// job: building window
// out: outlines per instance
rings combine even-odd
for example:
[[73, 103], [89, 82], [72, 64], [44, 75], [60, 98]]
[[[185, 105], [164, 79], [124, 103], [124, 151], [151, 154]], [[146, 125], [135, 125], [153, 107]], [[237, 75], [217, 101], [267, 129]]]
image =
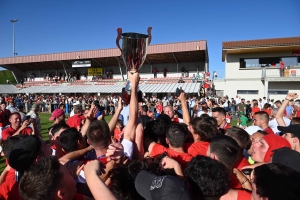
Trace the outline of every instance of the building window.
[[239, 95], [240, 94], [258, 94], [258, 90], [237, 90], [237, 94]]
[[268, 93], [274, 95], [274, 94], [287, 95], [288, 93], [287, 89], [286, 91], [281, 91], [269, 90]]
[[283, 63], [284, 61], [285, 66], [297, 66], [298, 64], [298, 58], [296, 57], [285, 57], [287, 58], [282, 58]]

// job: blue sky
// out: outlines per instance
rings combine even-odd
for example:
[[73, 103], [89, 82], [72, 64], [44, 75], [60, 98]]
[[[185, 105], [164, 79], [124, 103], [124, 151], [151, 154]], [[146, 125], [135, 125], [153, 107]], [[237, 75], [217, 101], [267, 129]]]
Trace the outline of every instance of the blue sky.
[[78, 50], [89, 50], [115, 47], [116, 27], [122, 27], [124, 32], [140, 32], [145, 33], [148, 26], [153, 26], [153, 37], [152, 44], [200, 40], [207, 40], [210, 60], [210, 71], [217, 70], [221, 72], [224, 68], [224, 64], [221, 60], [222, 41], [227, 41], [268, 38], [300, 36], [300, 0], [200, 0], [195, 1], [189, 0], [155, 0], [151, 1], [139, 0], [128, 0], [124, 1], [118, 0], [33, 0], [0, 0], [0, 57], [11, 57], [13, 52], [12, 45], [12, 24], [9, 20], [19, 18], [15, 25], [16, 51], [19, 55], [29, 55], [62, 52], [70, 52]]

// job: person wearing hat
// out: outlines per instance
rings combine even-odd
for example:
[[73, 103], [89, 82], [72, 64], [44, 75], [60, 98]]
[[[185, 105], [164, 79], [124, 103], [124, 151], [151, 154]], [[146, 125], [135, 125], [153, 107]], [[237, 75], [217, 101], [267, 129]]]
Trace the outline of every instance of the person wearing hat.
[[65, 120], [65, 114], [63, 110], [58, 108], [59, 109], [55, 109], [52, 113], [51, 117], [48, 119], [51, 121], [55, 120], [54, 121], [53, 125], [54, 124], [56, 124], [60, 123], [60, 122]]
[[50, 148], [45, 141], [41, 140], [35, 136], [27, 136], [17, 142], [12, 146], [7, 158], [9, 164], [16, 172], [14, 177], [6, 178], [5, 182], [0, 185], [0, 199], [6, 199], [17, 200], [21, 199], [18, 188], [18, 183], [21, 177], [25, 170], [29, 169], [32, 164], [41, 158], [45, 157], [50, 156], [52, 152]]
[[281, 133], [282, 137], [286, 139], [290, 144], [292, 149], [298, 152], [300, 152], [300, 140], [299, 142], [300, 134], [300, 124], [292, 124], [286, 127], [284, 126], [279, 126], [277, 127], [280, 132], [281, 130]]
[[[36, 124], [37, 129], [38, 130], [34, 129], [35, 133], [37, 130], [40, 134], [41, 130], [41, 127], [39, 113], [38, 115], [39, 108], [37, 104], [33, 104], [31, 108], [31, 111], [29, 113], [28, 112], [26, 116], [30, 116], [30, 118], [35, 120], [35, 124]], [[31, 127], [32, 128], [33, 128], [32, 124]]]

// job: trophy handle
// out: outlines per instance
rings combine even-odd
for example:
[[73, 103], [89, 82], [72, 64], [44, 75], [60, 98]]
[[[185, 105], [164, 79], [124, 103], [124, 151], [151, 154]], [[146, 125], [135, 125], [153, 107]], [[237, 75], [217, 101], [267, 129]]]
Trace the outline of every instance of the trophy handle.
[[119, 41], [120, 41], [122, 32], [122, 28], [117, 28], [117, 32], [118, 34], [116, 40], [116, 45], [120, 50], [122, 53], [122, 49], [120, 48]]
[[151, 30], [152, 32], [152, 27], [148, 27], [148, 30], [147, 30], [149, 38], [148, 41], [148, 46], [151, 42], [152, 38]]

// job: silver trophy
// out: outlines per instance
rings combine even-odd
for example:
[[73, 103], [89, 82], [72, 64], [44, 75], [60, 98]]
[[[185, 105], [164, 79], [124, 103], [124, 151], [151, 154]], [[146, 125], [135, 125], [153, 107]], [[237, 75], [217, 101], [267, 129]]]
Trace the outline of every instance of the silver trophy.
[[[121, 28], [117, 28], [118, 36], [117, 34], [116, 43], [117, 47], [120, 49], [122, 58], [127, 69], [132, 74], [136, 72], [140, 69], [144, 62], [146, 58], [148, 46], [150, 43], [152, 38], [151, 33], [152, 27], [148, 27], [148, 35], [137, 33], [128, 32], [130, 33], [122, 33], [122, 29]], [[131, 91], [131, 85], [129, 81], [127, 81], [125, 88], [122, 89], [122, 95], [121, 95], [125, 104], [129, 104]], [[119, 42], [121, 38], [122, 40], [122, 46], [121, 48]]]

